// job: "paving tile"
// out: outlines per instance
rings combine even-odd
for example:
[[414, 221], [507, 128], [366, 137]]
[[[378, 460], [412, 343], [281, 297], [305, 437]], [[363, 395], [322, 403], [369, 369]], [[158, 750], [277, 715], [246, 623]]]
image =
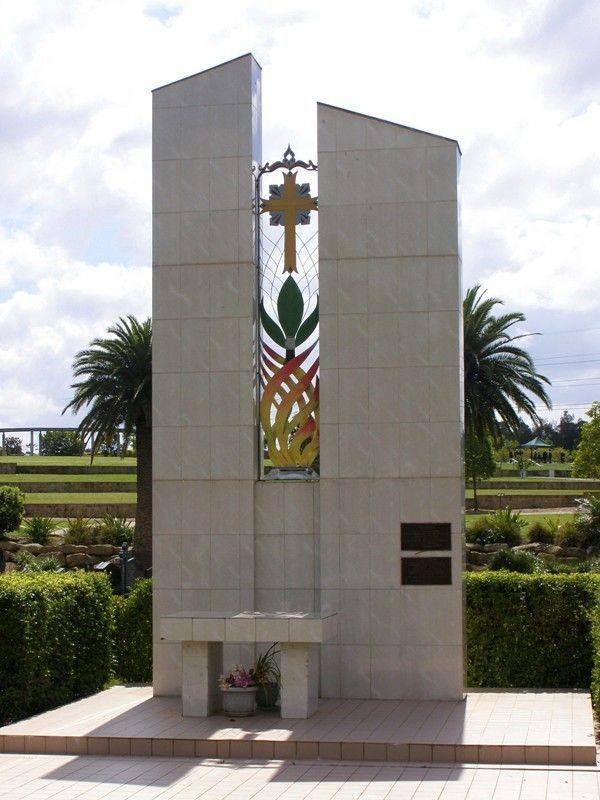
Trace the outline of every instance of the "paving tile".
[[114, 737], [109, 739], [109, 755], [123, 756], [130, 755], [131, 750], [130, 745], [130, 738], [118, 738]]
[[192, 739], [173, 739], [173, 755], [176, 757], [193, 757], [195, 754], [195, 741]]
[[150, 756], [152, 753], [152, 740], [148, 738], [132, 738], [130, 746], [131, 754], [133, 756]]
[[317, 759], [319, 756], [319, 747], [317, 742], [308, 742], [310, 741], [300, 742], [300, 740], [297, 744], [297, 759]]
[[432, 759], [435, 762], [451, 763], [455, 761], [456, 755], [454, 745], [437, 745], [433, 744]]
[[277, 759], [283, 759], [292, 760], [296, 758], [296, 742], [290, 741], [276, 741], [274, 744], [274, 757]]
[[364, 759], [364, 747], [362, 742], [341, 742], [341, 756], [342, 760], [358, 761]]
[[195, 744], [195, 754], [197, 757], [208, 758], [213, 758], [217, 757], [217, 744], [216, 740], [197, 740]]
[[167, 739], [153, 738], [151, 748], [152, 746], [152, 755], [157, 756], [168, 757], [173, 755], [173, 739]]
[[341, 760], [341, 742], [320, 741], [318, 747], [319, 759]]
[[[407, 761], [451, 763], [452, 748], [457, 763], [517, 764], [554, 762], [562, 766], [595, 763], [593, 720], [588, 692], [499, 692], [469, 691], [464, 702], [329, 699], [320, 702], [317, 713], [309, 720], [283, 720], [260, 714], [237, 724], [224, 717], [182, 718], [178, 698], [152, 697], [150, 687], [116, 687], [90, 697], [0, 729], [0, 750], [16, 753], [43, 751], [76, 755], [118, 755], [196, 756], [206, 758], [251, 757], [343, 760]], [[256, 744], [256, 749], [249, 745], [248, 733]]]

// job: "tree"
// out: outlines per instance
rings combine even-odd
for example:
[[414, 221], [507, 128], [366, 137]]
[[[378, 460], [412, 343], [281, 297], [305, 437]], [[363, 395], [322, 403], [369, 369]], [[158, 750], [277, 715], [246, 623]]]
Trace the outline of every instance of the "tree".
[[500, 435], [502, 422], [513, 434], [517, 436], [522, 422], [518, 414], [523, 413], [535, 424], [541, 423], [533, 398], [540, 399], [549, 409], [551, 404], [543, 384], [550, 384], [548, 379], [536, 372], [533, 360], [527, 351], [515, 344], [523, 336], [513, 335], [511, 330], [516, 323], [525, 323], [526, 319], [522, 313], [514, 312], [495, 316], [493, 312], [495, 307], [503, 304], [497, 298], [484, 298], [484, 292], [478, 284], [467, 291], [463, 304], [464, 328], [464, 366], [465, 426], [467, 434], [480, 439], [490, 434], [496, 440]]
[[22, 445], [22, 441], [19, 437], [15, 436], [6, 436], [4, 442], [4, 455], [23, 455]]
[[471, 479], [473, 485], [474, 497], [474, 509], [478, 510], [477, 484], [479, 480], [483, 480], [492, 476], [495, 470], [495, 463], [493, 453], [492, 443], [489, 436], [478, 437], [468, 433], [465, 438], [465, 470], [467, 477]]
[[556, 444], [562, 448], [568, 450], [572, 450], [577, 446], [584, 421], [580, 419], [576, 422], [574, 415], [565, 409], [562, 414], [557, 425], [557, 429]]
[[152, 439], [151, 416], [151, 352], [152, 326], [150, 318], [143, 322], [130, 315], [108, 329], [108, 337], [93, 340], [88, 348], [76, 354], [73, 365], [75, 381], [71, 387], [74, 391], [73, 398], [62, 412], [70, 409], [75, 413], [85, 408], [87, 412], [79, 425], [79, 429], [83, 435], [95, 434], [92, 459], [102, 446], [112, 444], [120, 426], [124, 427], [124, 442], [135, 436], [137, 456], [137, 500], [134, 545], [135, 558], [140, 571], [150, 568], [152, 563]]
[[84, 442], [81, 433], [77, 431], [61, 430], [49, 430], [40, 437], [40, 454], [48, 456], [71, 456], [82, 455], [84, 451]]
[[573, 477], [600, 478], [600, 402], [595, 401], [587, 413], [590, 422], [583, 422], [580, 439], [576, 449], [573, 461]]

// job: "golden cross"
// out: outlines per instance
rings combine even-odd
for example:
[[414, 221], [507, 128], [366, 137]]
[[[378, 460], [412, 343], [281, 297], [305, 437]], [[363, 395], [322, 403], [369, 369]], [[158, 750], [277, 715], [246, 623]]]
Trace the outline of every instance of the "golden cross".
[[284, 271], [292, 272], [297, 271], [296, 262], [296, 226], [298, 213], [317, 209], [317, 199], [300, 192], [300, 188], [296, 183], [296, 173], [289, 172], [284, 174], [284, 182], [278, 197], [272, 195], [270, 199], [261, 201], [261, 212], [275, 212], [283, 217], [273, 216], [271, 224], [284, 224]]

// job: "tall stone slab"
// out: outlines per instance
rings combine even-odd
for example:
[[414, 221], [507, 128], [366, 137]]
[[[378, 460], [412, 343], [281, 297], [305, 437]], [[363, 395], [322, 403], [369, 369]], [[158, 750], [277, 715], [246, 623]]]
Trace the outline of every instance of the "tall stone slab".
[[[338, 612], [338, 641], [321, 648], [321, 691], [324, 696], [366, 698], [459, 698], [463, 692], [462, 567], [462, 511], [463, 505], [460, 251], [457, 188], [460, 152], [455, 141], [319, 103], [318, 110], [321, 413], [320, 574], [322, 608]], [[434, 540], [441, 551], [427, 550], [436, 528], [407, 528], [406, 523], [450, 523], [450, 541]]]
[[[153, 395], [154, 617], [181, 610], [239, 611], [254, 605], [254, 483], [257, 471], [256, 452], [254, 329], [255, 283], [252, 202], [253, 192], [252, 165], [261, 159], [260, 67], [250, 54], [153, 91]], [[158, 642], [155, 631], [154, 662], [154, 688], [156, 695], [181, 693], [181, 660], [178, 646]], [[226, 653], [226, 660], [235, 660], [245, 654]]]

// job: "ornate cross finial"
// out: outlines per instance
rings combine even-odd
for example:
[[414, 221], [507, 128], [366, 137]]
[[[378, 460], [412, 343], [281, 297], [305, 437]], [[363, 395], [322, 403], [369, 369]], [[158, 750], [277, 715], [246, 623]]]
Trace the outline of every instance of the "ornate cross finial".
[[282, 162], [289, 168], [294, 165], [296, 160], [294, 151], [291, 148], [290, 144], [288, 142], [288, 146], [283, 155]]
[[[306, 183], [296, 184], [296, 173], [291, 171], [283, 175], [284, 185], [270, 185], [270, 196], [268, 200], [262, 200], [260, 209], [261, 213], [270, 212], [270, 225], [282, 225], [284, 229], [284, 271], [293, 272], [297, 271], [296, 262], [296, 224], [307, 225], [310, 221], [310, 210], [317, 210], [317, 199], [310, 195], [310, 185]], [[293, 151], [288, 147], [283, 159], [289, 158], [289, 164], [295, 163]]]

